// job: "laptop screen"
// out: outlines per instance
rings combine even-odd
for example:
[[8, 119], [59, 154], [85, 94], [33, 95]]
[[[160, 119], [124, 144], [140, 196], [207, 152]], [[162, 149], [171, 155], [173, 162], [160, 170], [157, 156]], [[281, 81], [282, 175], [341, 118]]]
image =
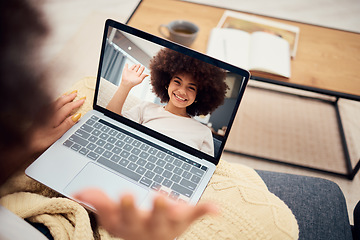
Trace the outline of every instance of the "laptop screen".
[[107, 20], [104, 34], [95, 96], [94, 109], [100, 110], [153, 136], [160, 137], [167, 142], [191, 153], [196, 153], [218, 161], [223, 150], [232, 123], [235, 116], [249, 77], [248, 72], [194, 51], [190, 49], [111, 20]]

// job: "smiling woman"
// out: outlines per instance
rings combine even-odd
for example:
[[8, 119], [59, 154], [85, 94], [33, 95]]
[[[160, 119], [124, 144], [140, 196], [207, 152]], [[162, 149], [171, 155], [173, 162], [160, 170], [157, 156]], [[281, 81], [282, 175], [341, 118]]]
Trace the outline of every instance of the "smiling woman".
[[190, 146], [211, 155], [214, 155], [214, 146], [212, 134], [210, 128], [194, 119], [193, 116], [206, 115], [212, 112], [220, 105], [224, 102], [227, 86], [225, 82], [226, 75], [224, 70], [178, 52], [168, 49], [162, 49], [154, 56], [149, 65], [151, 78], [152, 89], [155, 94], [165, 106], [160, 105], [148, 102], [143, 102], [127, 111], [123, 111], [123, 105], [131, 89], [142, 82], [148, 76], [144, 73], [145, 67], [139, 64], [131, 66], [130, 69], [126, 64], [123, 71], [121, 83], [119, 87], [107, 106], [107, 109], [111, 110], [138, 123], [164, 134]]

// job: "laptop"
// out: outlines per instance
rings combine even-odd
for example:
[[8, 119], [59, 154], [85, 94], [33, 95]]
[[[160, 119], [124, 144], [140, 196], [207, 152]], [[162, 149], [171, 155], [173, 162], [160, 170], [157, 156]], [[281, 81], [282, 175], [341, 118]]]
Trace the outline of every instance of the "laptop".
[[[99, 188], [116, 202], [123, 193], [130, 193], [134, 195], [138, 207], [142, 209], [151, 209], [153, 198], [158, 194], [163, 194], [175, 201], [183, 201], [193, 205], [197, 203], [211, 178], [219, 161], [245, 89], [250, 76], [249, 72], [167, 40], [155, 36], [115, 21], [108, 19], [105, 24], [94, 98], [93, 109], [87, 113], [68, 131], [26, 169], [26, 174], [30, 177], [71, 199], [74, 194], [86, 188]], [[149, 67], [150, 60], [164, 47], [223, 69], [226, 73], [226, 82], [228, 86], [225, 102], [212, 113], [205, 116], [198, 116], [193, 118], [211, 131], [214, 151], [210, 153], [206, 153], [178, 139], [173, 138], [111, 111], [106, 108], [107, 104], [116, 90], [121, 80], [121, 73], [125, 65], [140, 64], [145, 67], [144, 73], [150, 74]], [[151, 90], [150, 77], [146, 77], [144, 82], [132, 89], [124, 105], [129, 109], [145, 101], [155, 104], [163, 104]], [[180, 132], [182, 126], [173, 126]]]

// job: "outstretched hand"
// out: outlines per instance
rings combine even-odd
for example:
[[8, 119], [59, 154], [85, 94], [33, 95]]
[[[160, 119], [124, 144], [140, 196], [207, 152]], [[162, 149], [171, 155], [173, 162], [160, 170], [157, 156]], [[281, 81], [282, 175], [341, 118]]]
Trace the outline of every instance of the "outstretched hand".
[[127, 62], [123, 70], [122, 77], [121, 85], [122, 83], [123, 85], [131, 88], [141, 83], [148, 75], [143, 73], [145, 69], [145, 67], [140, 65], [141, 64], [136, 64], [132, 65], [129, 69]]
[[75, 91], [71, 93], [63, 95], [50, 105], [49, 107], [52, 108], [52, 112], [51, 116], [39, 116], [39, 118], [50, 118], [46, 121], [41, 121], [45, 125], [37, 126], [35, 127], [32, 134], [32, 138], [30, 142], [29, 150], [31, 154], [37, 154], [42, 152], [48, 148], [52, 144], [57, 140], [79, 120], [81, 116], [81, 114], [70, 115], [72, 111], [80, 107], [85, 102], [85, 98], [82, 98], [76, 101], [72, 101], [77, 97], [77, 92]]
[[179, 203], [171, 202], [163, 196], [157, 196], [154, 200], [153, 209], [149, 211], [138, 210], [135, 205], [133, 196], [128, 194], [123, 196], [118, 203], [113, 202], [107, 195], [100, 190], [96, 189], [89, 189], [81, 192], [74, 196], [77, 200], [92, 205], [97, 211], [97, 216], [100, 224], [110, 233], [117, 237], [123, 238], [127, 240], [150, 240], [154, 239], [161, 240], [170, 240], [174, 239], [182, 233], [198, 218], [206, 214], [213, 214], [217, 213], [217, 208], [210, 204], [199, 204], [195, 206], [191, 206], [184, 203]]

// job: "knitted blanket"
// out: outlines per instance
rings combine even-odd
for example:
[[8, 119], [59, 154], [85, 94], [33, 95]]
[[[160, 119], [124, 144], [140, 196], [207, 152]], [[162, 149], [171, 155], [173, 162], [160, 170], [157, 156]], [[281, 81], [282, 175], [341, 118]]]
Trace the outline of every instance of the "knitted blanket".
[[[220, 209], [220, 214], [216, 216], [205, 216], [199, 219], [182, 235], [178, 239], [182, 240], [190, 239], [298, 239], [299, 232], [297, 222], [291, 211], [282, 200], [269, 192], [265, 184], [257, 173], [251, 168], [238, 164], [231, 164], [221, 160], [213, 176], [199, 202], [214, 202]], [[70, 239], [115, 239], [100, 227], [92, 227], [89, 214], [82, 206], [73, 201], [63, 197], [59, 194], [43, 185], [25, 176], [23, 170], [14, 176], [0, 188], [0, 204], [19, 216], [32, 222], [42, 223], [48, 227], [55, 240]], [[74, 85], [70, 91], [78, 89], [78, 97], [87, 96], [87, 101], [78, 111], [84, 113], [91, 109], [95, 78], [85, 78]]]

